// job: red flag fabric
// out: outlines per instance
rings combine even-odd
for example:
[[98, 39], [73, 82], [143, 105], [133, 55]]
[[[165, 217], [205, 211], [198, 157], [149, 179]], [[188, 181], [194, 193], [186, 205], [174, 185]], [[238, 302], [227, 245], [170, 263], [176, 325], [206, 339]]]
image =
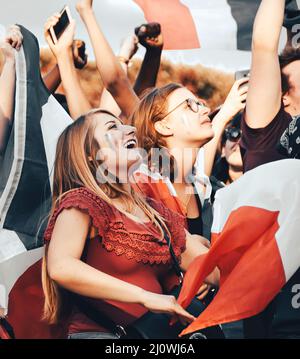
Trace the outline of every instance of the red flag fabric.
[[182, 290], [179, 297], [179, 303], [186, 308], [205, 279], [217, 266], [220, 271], [220, 288], [217, 295], [205, 311], [188, 327], [181, 333], [184, 335], [203, 328], [239, 320], [255, 315], [262, 311], [278, 293], [299, 267], [300, 261], [300, 254], [298, 240], [298, 231], [300, 224], [299, 210], [300, 202], [300, 187], [298, 181], [300, 174], [300, 160], [283, 160], [261, 166], [249, 172], [232, 185], [217, 192], [214, 215], [213, 238], [211, 249], [206, 255], [198, 258], [191, 264], [185, 276]]
[[19, 278], [10, 292], [9, 297], [9, 312], [7, 319], [12, 326], [17, 339], [59, 339], [67, 337], [67, 330], [65, 325], [50, 325], [42, 319], [44, 300], [44, 296], [41, 279], [41, 271], [42, 261], [40, 260], [32, 266]]
[[159, 22], [162, 27], [162, 31], [164, 38], [164, 49], [168, 50], [181, 49], [191, 49], [200, 47], [197, 31], [189, 8], [178, 0], [162, 0], [158, 1], [140, 0], [134, 0], [142, 9], [148, 22]]

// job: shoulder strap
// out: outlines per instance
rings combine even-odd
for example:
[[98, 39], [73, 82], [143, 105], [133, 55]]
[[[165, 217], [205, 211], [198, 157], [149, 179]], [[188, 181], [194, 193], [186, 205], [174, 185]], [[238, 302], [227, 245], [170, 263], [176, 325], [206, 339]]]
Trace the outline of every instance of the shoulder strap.
[[173, 262], [173, 266], [176, 274], [180, 279], [180, 283], [182, 283], [183, 279], [183, 273], [181, 269], [178, 261], [173, 249], [172, 244], [170, 238], [168, 234], [163, 227], [164, 237], [168, 245], [171, 257]]

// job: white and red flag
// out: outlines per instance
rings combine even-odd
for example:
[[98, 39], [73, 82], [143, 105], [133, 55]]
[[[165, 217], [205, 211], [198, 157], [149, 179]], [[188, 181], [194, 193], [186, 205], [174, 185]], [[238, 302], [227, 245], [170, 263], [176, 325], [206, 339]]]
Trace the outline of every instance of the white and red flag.
[[37, 40], [33, 34], [21, 26], [21, 31], [24, 39], [22, 49], [16, 53], [16, 84], [14, 117], [13, 126], [4, 155], [0, 160], [0, 318], [4, 313], [15, 331], [16, 337], [21, 339], [46, 338], [56, 336], [55, 329], [42, 322], [43, 294], [41, 283], [41, 258], [43, 254], [43, 233], [46, 226], [51, 204], [51, 182], [57, 139], [66, 126], [73, 121], [46, 88], [41, 78], [39, 63], [39, 48]]
[[[251, 51], [252, 31], [255, 16], [261, 0], [172, 0], [134, 0], [142, 10], [147, 21], [150, 22], [158, 22], [162, 25], [162, 29], [164, 37], [164, 49], [169, 50], [177, 50], [201, 48], [207, 49], [240, 50]], [[298, 4], [294, 0], [293, 5], [296, 9]]]
[[300, 222], [300, 161], [288, 159], [271, 163], [259, 167], [247, 173], [232, 185], [217, 192], [214, 212], [213, 235], [212, 245], [208, 254], [196, 258], [187, 271], [179, 298], [179, 303], [185, 307], [189, 304], [203, 281], [212, 271], [217, 266], [220, 271], [220, 288], [217, 295], [208, 307], [182, 334], [186, 334], [204, 328], [219, 324], [235, 321], [256, 315], [263, 310], [279, 292], [285, 284], [300, 267], [300, 238], [299, 234]]

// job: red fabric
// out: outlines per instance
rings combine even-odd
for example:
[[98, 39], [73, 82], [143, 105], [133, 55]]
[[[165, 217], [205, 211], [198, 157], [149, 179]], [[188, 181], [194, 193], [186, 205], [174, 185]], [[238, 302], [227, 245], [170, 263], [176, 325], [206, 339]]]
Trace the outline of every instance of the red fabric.
[[157, 1], [149, 0], [134, 0], [143, 10], [145, 17], [148, 22], [157, 22], [161, 24], [163, 36], [164, 36], [164, 49], [169, 50], [191, 49], [200, 47], [198, 36], [194, 21], [189, 8], [178, 0], [161, 0]]
[[[159, 233], [152, 223], [140, 224], [132, 220], [89, 190], [82, 188], [69, 192], [62, 200], [52, 217], [45, 234], [45, 239], [50, 240], [57, 216], [66, 208], [77, 208], [89, 214], [94, 228], [98, 231], [98, 235], [92, 239], [88, 238], [82, 259], [91, 266], [114, 277], [138, 286], [146, 290], [156, 293], [163, 293], [165, 289], [164, 284], [173, 278], [173, 285], [177, 283], [177, 279], [172, 269], [171, 258], [167, 244], [162, 245], [158, 242], [159, 238]], [[146, 310], [142, 305], [112, 301], [105, 301], [85, 298], [94, 308], [106, 314], [115, 322], [125, 326], [144, 314]], [[185, 249], [185, 233], [184, 229], [185, 219], [177, 213], [171, 211], [161, 204], [149, 199], [151, 205], [161, 214], [166, 221], [171, 235], [174, 251], [179, 260], [181, 254]], [[69, 332], [91, 331], [103, 329], [90, 321], [75, 309], [72, 317]]]
[[62, 326], [51, 326], [42, 320], [44, 297], [41, 280], [41, 260], [40, 260], [28, 269], [17, 281], [9, 294], [8, 319], [14, 330], [15, 335], [17, 339], [49, 339], [62, 338], [66, 337], [66, 328]]
[[185, 211], [179, 200], [177, 196], [172, 196], [168, 187], [162, 180], [156, 180], [140, 172], [136, 172], [134, 176], [135, 183], [132, 183], [132, 186], [141, 192], [144, 196], [149, 197], [157, 201], [161, 202], [167, 207], [171, 210], [180, 214], [185, 217], [186, 215]]
[[[203, 281], [217, 266], [220, 270], [220, 288], [216, 297], [204, 312], [187, 328], [183, 331], [182, 335], [207, 327], [243, 319], [255, 315], [265, 308], [280, 290], [286, 281], [283, 266], [275, 237], [279, 227], [277, 220], [279, 213], [253, 207], [242, 207], [232, 212], [221, 234], [216, 234], [210, 251], [206, 255], [196, 258], [185, 275], [183, 287], [178, 300], [182, 306], [187, 307]], [[253, 222], [256, 226], [248, 226]], [[261, 218], [258, 223], [256, 218]]]

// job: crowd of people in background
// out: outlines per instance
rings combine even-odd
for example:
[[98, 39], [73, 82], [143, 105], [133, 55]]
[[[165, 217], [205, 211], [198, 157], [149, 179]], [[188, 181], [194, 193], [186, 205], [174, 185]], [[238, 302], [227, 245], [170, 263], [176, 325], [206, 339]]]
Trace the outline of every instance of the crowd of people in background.
[[[135, 33], [124, 40], [117, 57], [97, 22], [92, 0], [80, 0], [75, 7], [87, 30], [104, 87], [98, 108], [92, 108], [81, 85], [77, 71], [85, 67], [87, 60], [84, 41], [74, 39], [76, 21], [72, 21], [55, 44], [49, 30], [58, 23], [61, 14], [55, 14], [46, 21], [44, 31], [45, 37], [57, 63], [43, 78], [45, 85], [75, 121], [63, 131], [58, 140], [54, 171], [52, 208], [45, 236], [45, 253], [43, 262], [44, 318], [51, 324], [67, 322], [68, 338], [117, 338], [118, 334], [110, 329], [106, 317], [114, 324], [126, 328], [149, 312], [168, 314], [185, 325], [196, 318], [179, 305], [171, 291], [181, 283], [181, 277], [195, 258], [209, 251], [214, 199], [218, 190], [230, 185], [244, 174], [260, 165], [285, 158], [298, 158], [300, 147], [299, 123], [300, 103], [300, 52], [288, 43], [282, 54], [278, 56], [279, 40], [284, 17], [285, 0], [262, 0], [253, 27], [252, 63], [249, 77], [236, 80], [223, 105], [212, 111], [203, 100], [181, 84], [173, 82], [157, 89], [156, 82], [159, 71], [164, 43], [159, 23], [145, 24], [135, 29]], [[300, 283], [299, 270], [263, 313], [235, 325], [245, 338], [300, 338], [300, 315], [290, 317], [288, 303], [284, 301], [294, 283]], [[0, 78], [0, 159], [4, 153], [13, 123], [15, 84], [15, 53], [22, 47], [22, 33], [16, 25], [7, 30], [6, 40], [0, 45], [4, 60]], [[196, 299], [206, 306], [212, 300], [219, 287], [219, 272], [216, 267], [199, 289]], [[128, 66], [139, 45], [145, 46], [146, 51], [135, 83], [131, 85], [127, 74]], [[65, 95], [55, 93], [61, 83]], [[224, 325], [224, 337], [231, 336]]]

